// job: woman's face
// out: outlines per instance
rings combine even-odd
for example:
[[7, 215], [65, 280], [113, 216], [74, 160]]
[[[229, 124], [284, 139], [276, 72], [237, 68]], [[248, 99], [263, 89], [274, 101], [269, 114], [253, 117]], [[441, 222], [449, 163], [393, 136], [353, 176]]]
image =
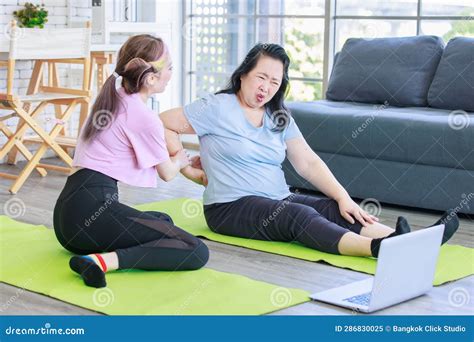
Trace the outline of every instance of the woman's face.
[[159, 73], [151, 74], [149, 81], [149, 93], [160, 93], [164, 92], [169, 81], [172, 75], [172, 62], [171, 57], [168, 52], [165, 57], [165, 61], [163, 69]]
[[260, 56], [255, 67], [248, 73], [240, 77], [241, 83], [240, 96], [245, 102], [245, 104], [252, 108], [260, 108], [270, 101], [278, 90], [282, 82], [284, 67], [282, 61], [266, 56]]

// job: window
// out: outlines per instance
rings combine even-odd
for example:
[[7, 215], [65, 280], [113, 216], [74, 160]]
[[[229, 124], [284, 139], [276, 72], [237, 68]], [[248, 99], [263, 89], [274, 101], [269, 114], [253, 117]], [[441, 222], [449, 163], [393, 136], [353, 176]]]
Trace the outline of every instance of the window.
[[351, 37], [375, 38], [380, 37], [412, 36], [422, 34], [440, 36], [446, 41], [455, 36], [474, 36], [474, 2], [470, 0], [188, 0], [185, 12], [185, 24], [189, 30], [186, 41], [187, 55], [185, 79], [186, 90], [184, 99], [185, 103], [210, 92], [215, 92], [225, 86], [231, 74], [244, 58], [249, 49], [258, 42], [271, 42], [283, 45], [291, 58], [290, 75], [291, 85], [288, 100], [310, 101], [323, 98], [324, 90], [328, 81], [328, 73], [334, 54], [341, 49], [345, 41]]
[[336, 51], [340, 50], [346, 39], [355, 36], [371, 38], [395, 36], [430, 35], [436, 35], [442, 37], [446, 42], [454, 36], [474, 36], [474, 2], [470, 0], [336, 0], [335, 21], [335, 47]]
[[290, 70], [291, 86], [288, 100], [309, 100], [322, 97], [322, 86], [324, 42], [324, 16], [325, 0], [192, 0], [188, 6], [189, 10], [185, 19], [186, 24], [192, 32], [188, 41], [188, 68], [186, 80], [186, 96], [183, 102], [188, 102], [207, 93], [217, 91], [225, 86], [231, 74], [244, 58], [247, 52], [258, 42], [268, 42], [281, 44], [285, 47], [292, 61]]

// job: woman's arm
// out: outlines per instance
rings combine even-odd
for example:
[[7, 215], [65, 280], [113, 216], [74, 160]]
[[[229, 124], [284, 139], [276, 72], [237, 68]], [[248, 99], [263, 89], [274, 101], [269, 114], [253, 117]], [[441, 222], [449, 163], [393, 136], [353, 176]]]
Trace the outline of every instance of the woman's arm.
[[355, 203], [341, 184], [337, 180], [322, 159], [312, 150], [303, 137], [286, 140], [287, 148], [287, 155], [288, 159], [295, 169], [297, 173], [326, 195], [338, 202], [341, 214], [349, 223], [354, 223], [352, 216], [364, 225], [368, 223], [373, 223], [376, 218], [368, 214]]
[[[160, 118], [164, 124], [165, 130], [165, 135], [168, 151], [171, 156], [175, 156], [179, 151], [184, 150], [178, 134], [196, 134], [194, 130], [184, 114], [182, 107], [177, 108], [166, 111], [160, 114]], [[192, 167], [191, 165], [181, 169], [181, 172], [185, 177], [201, 185], [207, 185], [207, 178], [202, 168]]]
[[190, 164], [189, 156], [184, 149], [182, 149], [179, 151], [167, 161], [156, 165], [156, 169], [160, 178], [165, 181], [168, 182], [175, 178], [181, 169], [188, 167]]
[[179, 107], [165, 111], [160, 114], [160, 118], [163, 123], [165, 128], [174, 132], [178, 134], [196, 134], [196, 133], [189, 122], [184, 114], [183, 107]]
[[311, 183], [316, 188], [329, 197], [337, 201], [342, 198], [349, 196], [347, 192], [337, 180], [327, 166], [316, 153], [312, 150], [303, 137], [299, 137], [285, 141], [287, 144], [287, 155], [288, 159], [299, 175]]

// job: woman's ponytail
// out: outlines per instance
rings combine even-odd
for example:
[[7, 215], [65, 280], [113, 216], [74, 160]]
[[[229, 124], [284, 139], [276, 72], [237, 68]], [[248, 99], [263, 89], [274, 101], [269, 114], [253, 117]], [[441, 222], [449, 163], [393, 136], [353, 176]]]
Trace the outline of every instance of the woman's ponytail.
[[92, 107], [91, 112], [85, 125], [82, 134], [82, 139], [85, 141], [89, 141], [101, 131], [108, 128], [115, 118], [115, 115], [118, 109], [121, 100], [116, 88], [116, 83], [118, 74], [115, 72], [109, 77], [108, 77], [101, 89]]
[[166, 49], [164, 42], [160, 38], [147, 34], [143, 34], [130, 37], [120, 49], [118, 53], [117, 62], [115, 71], [106, 81], [100, 91], [92, 107], [91, 112], [82, 130], [82, 139], [86, 142], [91, 140], [96, 137], [99, 132], [108, 128], [115, 119], [118, 110], [121, 105], [121, 97], [117, 90], [118, 87], [117, 82], [123, 87], [126, 93], [131, 94], [138, 92], [146, 80], [146, 75], [150, 72], [157, 72], [149, 62], [158, 60], [165, 53]]

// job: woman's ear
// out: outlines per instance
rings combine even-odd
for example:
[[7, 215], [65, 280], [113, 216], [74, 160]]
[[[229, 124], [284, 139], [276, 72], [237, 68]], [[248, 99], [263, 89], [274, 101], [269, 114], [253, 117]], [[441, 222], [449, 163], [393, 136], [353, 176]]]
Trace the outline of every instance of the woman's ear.
[[154, 83], [160, 80], [161, 73], [154, 73], [149, 76], [146, 81], [146, 85], [150, 87], [154, 85]]

